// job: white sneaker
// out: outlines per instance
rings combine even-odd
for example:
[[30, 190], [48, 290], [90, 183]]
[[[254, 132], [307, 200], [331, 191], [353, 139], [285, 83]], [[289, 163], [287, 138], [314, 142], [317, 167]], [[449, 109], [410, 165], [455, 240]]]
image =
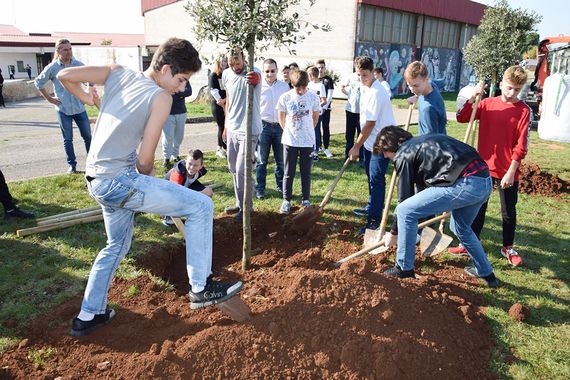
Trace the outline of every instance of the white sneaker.
[[284, 214], [286, 215], [290, 213], [291, 205], [289, 201], [285, 200], [284, 200], [280, 208], [279, 212], [280, 214]]
[[220, 157], [221, 158], [226, 158], [226, 154], [224, 150], [222, 149], [224, 148], [218, 147], [216, 151], [216, 156]]
[[302, 200], [301, 206], [304, 208], [309, 207], [310, 205], [310, 201], [308, 200]]
[[327, 148], [326, 150], [325, 148], [324, 153], [327, 158], [329, 158], [333, 157], [333, 155]]

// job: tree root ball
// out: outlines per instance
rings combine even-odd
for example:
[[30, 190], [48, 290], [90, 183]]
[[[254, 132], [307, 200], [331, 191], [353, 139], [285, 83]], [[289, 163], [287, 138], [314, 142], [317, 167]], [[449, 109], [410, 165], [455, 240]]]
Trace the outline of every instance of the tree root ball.
[[521, 322], [525, 320], [530, 316], [530, 312], [528, 308], [519, 303], [514, 303], [510, 308], [508, 313], [510, 317], [517, 321]]

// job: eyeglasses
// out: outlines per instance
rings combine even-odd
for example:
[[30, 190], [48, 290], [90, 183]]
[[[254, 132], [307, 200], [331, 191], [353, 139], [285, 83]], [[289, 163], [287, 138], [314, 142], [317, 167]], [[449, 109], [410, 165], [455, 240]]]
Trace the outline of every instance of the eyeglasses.
[[266, 70], [265, 73], [274, 73], [277, 71], [273, 70]]

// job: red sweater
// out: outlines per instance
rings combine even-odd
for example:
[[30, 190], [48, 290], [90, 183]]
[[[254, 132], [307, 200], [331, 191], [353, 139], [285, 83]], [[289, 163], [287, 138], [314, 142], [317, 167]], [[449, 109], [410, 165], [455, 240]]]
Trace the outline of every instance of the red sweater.
[[[530, 111], [527, 105], [522, 101], [515, 103], [507, 103], [502, 101], [500, 96], [492, 98], [486, 98], [479, 103], [476, 114], [476, 118], [479, 122], [478, 151], [481, 157], [487, 164], [493, 178], [502, 179], [509, 168], [513, 160], [520, 162], [526, 156], [528, 147], [528, 136]], [[457, 121], [464, 123], [469, 121], [473, 107], [470, 103], [466, 102], [463, 108], [457, 112]], [[520, 169], [515, 172], [515, 181], [518, 181]]]

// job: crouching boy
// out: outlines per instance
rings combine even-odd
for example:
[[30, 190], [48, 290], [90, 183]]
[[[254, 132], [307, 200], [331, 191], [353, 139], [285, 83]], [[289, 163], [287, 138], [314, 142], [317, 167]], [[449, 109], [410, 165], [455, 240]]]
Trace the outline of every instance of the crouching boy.
[[[416, 237], [418, 229], [418, 220], [435, 213], [451, 211], [451, 228], [468, 250], [475, 267], [465, 267], [466, 273], [474, 277], [479, 277], [490, 287], [498, 287], [498, 282], [481, 244], [471, 227], [472, 223], [482, 204], [486, 202], [492, 190], [492, 183], [488, 167], [472, 147], [445, 135], [439, 134], [426, 135], [413, 138], [410, 133], [398, 127], [390, 126], [381, 130], [376, 139], [374, 146], [374, 154], [382, 154], [394, 162], [395, 170], [399, 177], [398, 188], [399, 200], [391, 232], [385, 235], [384, 243], [388, 247], [397, 244], [397, 253], [395, 266], [384, 272], [386, 275], [400, 278], [415, 277], [414, 268], [416, 249]], [[415, 195], [415, 185], [425, 189]]]

